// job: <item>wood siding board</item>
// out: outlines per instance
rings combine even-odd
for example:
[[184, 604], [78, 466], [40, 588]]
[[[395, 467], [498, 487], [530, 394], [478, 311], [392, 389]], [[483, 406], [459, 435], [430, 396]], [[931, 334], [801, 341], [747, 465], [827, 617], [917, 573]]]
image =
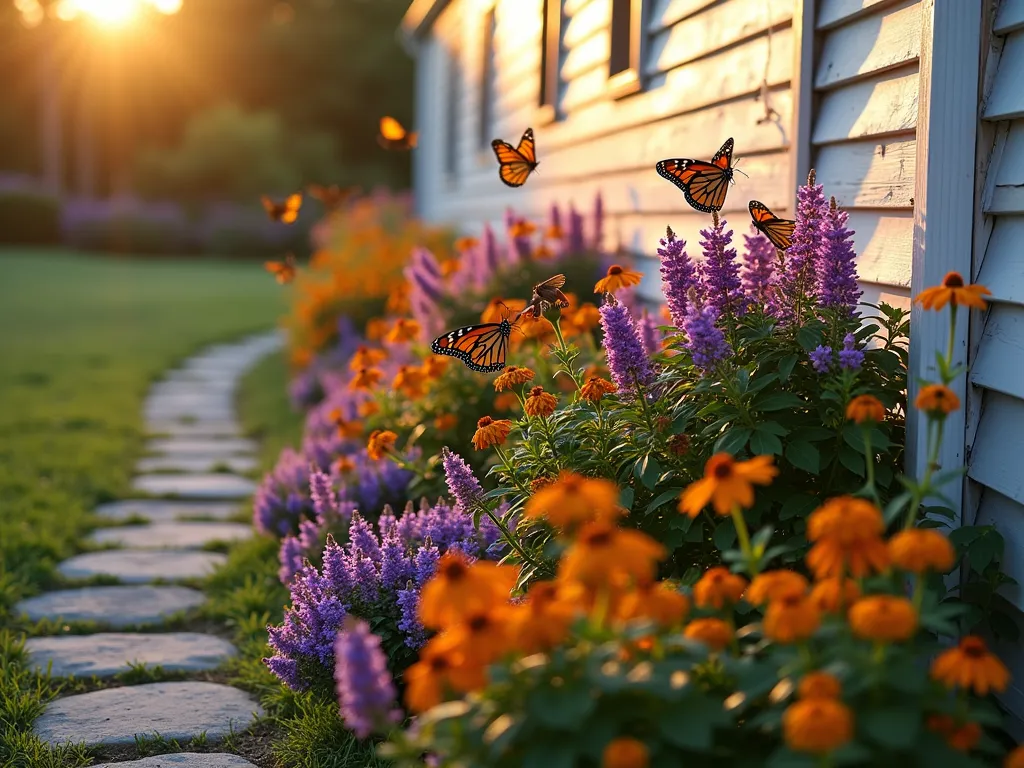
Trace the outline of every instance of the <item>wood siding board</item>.
[[574, 15], [583, 12], [584, 9], [590, 5], [604, 1], [602, 0], [563, 0], [563, 12], [568, 16]]
[[576, 111], [589, 104], [603, 100], [607, 78], [607, 70], [603, 68], [589, 70], [591, 71], [564, 82], [560, 105], [562, 110], [567, 114]]
[[918, 119], [919, 79], [917, 64], [825, 93], [822, 97], [811, 139], [817, 145], [854, 139], [897, 134], [915, 130]]
[[[1017, 502], [991, 489], [985, 489], [976, 520], [977, 525], [992, 525], [1003, 535], [1005, 543], [1004, 553], [1007, 553], [1002, 562], [1004, 572], [1016, 580], [1018, 584], [1004, 586], [999, 593], [1018, 609], [1024, 608], [1024, 558], [1013, 555], [1024, 552], [1024, 505]], [[1020, 657], [1020, 648], [1016, 647], [1013, 655]]]
[[992, 147], [993, 165], [990, 172], [991, 188], [984, 201], [986, 213], [995, 214], [1024, 213], [1024, 120], [1015, 120], [1010, 123], [1005, 137], [998, 148], [998, 159], [996, 159], [996, 147]]
[[901, 1], [899, 0], [818, 0], [817, 29], [823, 31], [849, 22], [868, 14], [875, 13]]
[[792, 161], [788, 180], [791, 197], [791, 206], [796, 207], [796, 191], [806, 180], [812, 165], [812, 146], [811, 141], [816, 103], [813, 82], [818, 47], [814, 28], [815, 24], [816, 0], [796, 0], [791, 33], [793, 38], [791, 47], [792, 67], [791, 89], [794, 96], [794, 103], [790, 121]]
[[994, 301], [1011, 303], [1024, 307], [1024, 248], [1020, 247], [1024, 240], [1024, 216], [1008, 216], [997, 216], [987, 251], [978, 276], [978, 281], [991, 289]]
[[884, 141], [861, 141], [824, 146], [817, 154], [814, 165], [818, 183], [822, 184], [828, 194], [835, 196], [841, 207], [848, 208], [857, 207], [912, 208], [916, 167], [916, 140], [911, 137]]
[[608, 28], [600, 31], [580, 44], [569, 49], [561, 68], [560, 75], [563, 80], [570, 83], [575, 79], [597, 68], [602, 69], [606, 79], [611, 46], [611, 34]]
[[904, 288], [909, 288], [911, 281], [911, 256], [913, 240], [913, 217], [911, 212], [889, 212], [861, 211], [854, 209], [849, 211], [848, 226], [855, 231], [852, 239], [857, 258], [857, 272], [860, 280], [882, 285]]
[[1016, 459], [1019, 455], [1020, 436], [1024, 433], [1024, 400], [994, 392], [986, 393], [984, 410], [981, 416], [976, 439], [973, 444], [968, 475], [973, 480], [982, 484], [1019, 503], [1024, 503], [1024, 476]]
[[647, 28], [651, 33], [671, 26], [699, 13], [710, 6], [716, 4], [720, 0], [654, 0], [652, 8], [649, 13]]
[[1024, 117], [1024, 90], [1020, 82], [1020, 73], [1024, 71], [1024, 30], [1006, 36], [993, 85], [987, 99], [983, 114], [986, 120], [1004, 120]]
[[881, 13], [867, 16], [825, 34], [816, 72], [815, 87], [819, 90], [838, 86], [878, 72], [888, 71], [917, 60], [920, 54], [921, 38], [921, 3], [916, 0], [905, 0], [900, 5]]
[[970, 376], [972, 384], [1024, 400], [1024, 307], [1005, 304], [995, 305], [986, 322], [976, 359], [972, 365]]
[[570, 50], [579, 46], [598, 33], [609, 28], [611, 21], [611, 0], [593, 0], [578, 10], [566, 9], [567, 20], [563, 34], [563, 44]]
[[1024, 0], [1002, 0], [993, 27], [993, 35], [1002, 36], [1019, 30], [1024, 29]]

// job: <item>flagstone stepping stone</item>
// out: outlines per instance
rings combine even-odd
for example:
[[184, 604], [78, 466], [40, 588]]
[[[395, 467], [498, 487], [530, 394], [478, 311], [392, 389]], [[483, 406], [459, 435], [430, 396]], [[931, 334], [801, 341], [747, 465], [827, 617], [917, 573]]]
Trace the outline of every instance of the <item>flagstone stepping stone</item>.
[[254, 715], [262, 717], [263, 709], [249, 694], [228, 686], [203, 682], [165, 682], [101, 690], [59, 699], [49, 704], [43, 714], [35, 721], [35, 733], [43, 741], [51, 745], [82, 742], [89, 746], [134, 743], [137, 736], [161, 736], [166, 739], [188, 740], [202, 733], [211, 740], [221, 738], [245, 728], [253, 721]]
[[188, 406], [189, 405], [177, 406], [170, 404], [162, 404], [158, 407], [144, 409], [143, 416], [148, 421], [183, 419], [193, 419], [197, 421], [223, 421], [231, 419], [235, 413], [232, 407], [216, 405]]
[[108, 677], [130, 670], [133, 664], [143, 664], [149, 667], [161, 666], [165, 671], [201, 671], [215, 668], [238, 652], [231, 643], [215, 636], [197, 633], [140, 634], [136, 633], [99, 633], [91, 635], [69, 635], [29, 638], [25, 643], [32, 664], [43, 673], [50, 664], [50, 673], [57, 677]]
[[15, 606], [15, 612], [25, 614], [30, 620], [57, 619], [69, 622], [95, 622], [115, 628], [156, 624], [175, 614], [195, 608], [204, 602], [205, 596], [197, 590], [176, 586], [107, 586], [60, 590], [43, 594], [23, 600]]
[[93, 766], [93, 768], [256, 768], [254, 764], [237, 755], [222, 753], [174, 753], [144, 758], [128, 762], [106, 763]]
[[258, 463], [255, 458], [244, 456], [206, 456], [167, 455], [163, 456], [146, 457], [139, 460], [135, 466], [138, 471], [147, 473], [160, 472], [186, 473], [223, 471], [238, 472], [249, 472], [257, 468]]
[[146, 452], [151, 454], [194, 455], [204, 456], [213, 455], [217, 456], [255, 453], [258, 449], [257, 445], [252, 439], [238, 438], [225, 438], [221, 439], [209, 438], [157, 438], [148, 441], [145, 448]]
[[125, 520], [138, 517], [154, 522], [168, 522], [179, 520], [206, 518], [216, 520], [224, 520], [235, 516], [241, 507], [233, 502], [174, 501], [141, 499], [139, 500], [123, 500], [100, 505], [93, 512], [98, 516], [112, 520]]
[[241, 437], [242, 431], [240, 424], [233, 419], [218, 421], [205, 420], [200, 422], [171, 419], [146, 419], [145, 424], [146, 431], [149, 435], [188, 438], [232, 438]]
[[195, 474], [148, 474], [137, 476], [133, 481], [133, 487], [139, 491], [159, 496], [172, 496], [191, 499], [244, 499], [253, 494], [258, 486], [251, 480], [235, 475], [224, 473], [197, 473]]
[[226, 562], [226, 556], [218, 553], [176, 549], [160, 550], [111, 550], [81, 554], [64, 561], [57, 566], [59, 572], [67, 578], [87, 578], [100, 575], [115, 577], [127, 584], [141, 584], [159, 580], [174, 581], [208, 576], [218, 566]]
[[253, 534], [252, 526], [235, 523], [213, 522], [172, 522], [97, 529], [90, 534], [89, 539], [95, 543], [116, 545], [141, 549], [151, 549], [196, 548], [215, 542], [229, 542], [250, 538]]

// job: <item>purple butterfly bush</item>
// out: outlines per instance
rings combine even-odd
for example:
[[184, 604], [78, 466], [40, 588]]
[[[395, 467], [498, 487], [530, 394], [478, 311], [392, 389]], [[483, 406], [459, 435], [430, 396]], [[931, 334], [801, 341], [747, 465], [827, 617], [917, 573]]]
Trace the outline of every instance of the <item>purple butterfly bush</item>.
[[645, 351], [636, 326], [627, 307], [613, 298], [609, 298], [600, 308], [601, 323], [604, 333], [602, 342], [606, 352], [608, 366], [611, 377], [619, 392], [638, 394], [640, 390], [654, 382], [655, 374], [649, 358]]
[[656, 354], [661, 351], [662, 347], [663, 335], [654, 316], [645, 308], [642, 311], [640, 319], [637, 323], [637, 327], [642, 346], [646, 354], [649, 356]]
[[702, 302], [705, 306], [714, 307], [720, 316], [727, 315], [742, 315], [746, 308], [736, 250], [731, 247], [733, 232], [727, 228], [726, 220], [713, 215], [713, 227], [700, 231], [704, 259], [700, 269]]
[[742, 285], [743, 291], [748, 300], [752, 303], [766, 309], [770, 299], [770, 288], [774, 274], [776, 258], [776, 249], [766, 237], [752, 228], [753, 234], [744, 234], [746, 250], [742, 272]]
[[400, 722], [403, 713], [396, 707], [397, 694], [392, 677], [387, 667], [387, 658], [381, 647], [381, 639], [370, 631], [369, 625], [364, 621], [349, 617], [337, 637], [335, 645], [335, 678], [341, 714], [344, 724], [360, 739], [367, 738], [370, 734], [386, 725]]
[[413, 250], [410, 264], [403, 270], [409, 289], [409, 299], [412, 315], [420, 325], [424, 338], [438, 335], [442, 316], [441, 307], [445, 297], [444, 286], [440, 266], [433, 254], [425, 248], [419, 247]]
[[831, 369], [832, 365], [833, 349], [829, 346], [819, 345], [808, 354], [812, 367], [817, 373], [822, 374], [828, 373]]
[[584, 234], [584, 225], [583, 216], [577, 210], [574, 205], [570, 204], [568, 216], [568, 228], [566, 234], [566, 252], [570, 254], [577, 254], [585, 252], [586, 248], [586, 242]]
[[724, 333], [717, 325], [720, 310], [714, 305], [701, 306], [692, 300], [681, 328], [686, 336], [685, 347], [689, 352], [695, 365], [707, 372], [711, 371], [721, 362], [732, 356], [733, 351], [726, 339]]
[[688, 296], [698, 285], [697, 268], [686, 252], [686, 242], [678, 237], [669, 226], [666, 231], [666, 237], [662, 238], [657, 252], [661, 259], [660, 271], [663, 285], [663, 291], [673, 324], [680, 329], [687, 315]]
[[593, 236], [591, 242], [591, 246], [594, 251], [600, 252], [604, 241], [604, 207], [602, 195], [599, 191], [595, 197], [593, 216]]
[[858, 348], [855, 336], [851, 333], [848, 333], [844, 336], [842, 349], [838, 353], [839, 366], [842, 370], [855, 371], [860, 369], [864, 362], [865, 354], [863, 350]]
[[779, 275], [775, 288], [776, 304], [782, 320], [797, 323], [800, 319], [797, 313], [817, 291], [817, 272], [820, 254], [824, 240], [823, 233], [828, 213], [828, 203], [824, 196], [822, 185], [814, 183], [814, 175], [812, 171], [806, 184], [798, 189], [796, 222], [790, 248], [786, 252], [784, 268]]
[[837, 207], [836, 200], [832, 197], [822, 225], [823, 243], [819, 254], [817, 266], [817, 291], [819, 306], [847, 317], [853, 317], [862, 294], [857, 281], [856, 257], [851, 239], [855, 233], [846, 227], [848, 215]]
[[468, 464], [463, 458], [446, 447], [442, 451], [442, 464], [445, 474], [447, 487], [458, 505], [464, 510], [472, 511], [483, 498], [484, 493], [481, 485]]

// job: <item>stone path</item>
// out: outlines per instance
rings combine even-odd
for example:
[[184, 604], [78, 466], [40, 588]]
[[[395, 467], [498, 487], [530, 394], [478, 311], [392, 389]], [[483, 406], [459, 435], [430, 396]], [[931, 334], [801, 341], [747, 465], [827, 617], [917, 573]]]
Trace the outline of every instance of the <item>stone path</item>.
[[[252, 480], [235, 473], [254, 470], [256, 445], [243, 437], [234, 412], [234, 394], [241, 375], [262, 357], [280, 347], [280, 335], [272, 333], [207, 348], [153, 385], [144, 406], [147, 430], [153, 436], [137, 466], [133, 489], [159, 498], [127, 499], [100, 506], [95, 513], [114, 522], [134, 523], [94, 530], [88, 540], [103, 549], [78, 555], [59, 564], [59, 570], [68, 579], [103, 577], [116, 579], [120, 585], [81, 587], [50, 592], [22, 601], [16, 609], [33, 620], [94, 623], [107, 632], [30, 638], [26, 645], [33, 665], [56, 676], [111, 677], [140, 664], [176, 672], [196, 672], [213, 669], [237, 652], [229, 642], [207, 634], [159, 631], [162, 621], [197, 609], [205, 599], [201, 592], [172, 582], [203, 577], [225, 560], [224, 555], [206, 550], [212, 545], [250, 537], [251, 526], [227, 521], [256, 488]], [[90, 746], [135, 743], [136, 737], [175, 739], [184, 744], [203, 733], [211, 741], [245, 729], [263, 710], [249, 694], [225, 685], [193, 681], [156, 683], [110, 688], [64, 697], [52, 702], [34, 725], [38, 736], [50, 745], [81, 741]], [[236, 755], [178, 753], [115, 764], [143, 768], [241, 768], [252, 764]]]

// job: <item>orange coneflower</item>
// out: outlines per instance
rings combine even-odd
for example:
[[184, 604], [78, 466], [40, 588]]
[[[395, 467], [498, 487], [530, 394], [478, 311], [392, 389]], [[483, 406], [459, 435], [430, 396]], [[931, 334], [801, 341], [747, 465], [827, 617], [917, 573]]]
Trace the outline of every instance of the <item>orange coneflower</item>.
[[877, 398], [871, 395], [860, 395], [852, 399], [846, 407], [845, 418], [858, 424], [879, 423], [885, 420], [885, 407]]
[[496, 420], [487, 415], [478, 420], [477, 429], [472, 439], [472, 443], [477, 450], [483, 450], [490, 447], [503, 445], [513, 426], [511, 420], [503, 419]]
[[754, 502], [754, 485], [769, 485], [778, 474], [778, 469], [772, 465], [773, 457], [769, 455], [757, 456], [747, 461], [737, 462], [729, 453], [717, 453], [707, 461], [703, 478], [692, 483], [681, 495], [679, 510], [691, 517], [696, 517], [711, 502], [717, 514], [722, 516], [730, 514], [733, 507], [750, 508]]
[[972, 689], [978, 696], [985, 696], [992, 691], [1002, 692], [1006, 689], [1010, 678], [1008, 670], [1001, 660], [989, 651], [984, 641], [976, 636], [970, 635], [961, 639], [957, 647], [945, 651], [934, 660], [931, 667], [931, 677], [950, 688]]
[[557, 406], [557, 398], [553, 395], [544, 391], [542, 387], [536, 386], [531, 389], [529, 395], [524, 402], [524, 411], [528, 416], [545, 417], [550, 416], [555, 410]]
[[954, 272], [948, 272], [941, 285], [924, 289], [918, 296], [915, 301], [927, 310], [940, 310], [948, 304], [955, 306], [964, 306], [984, 310], [987, 306], [983, 296], [991, 295], [990, 290], [981, 285], [966, 285], [961, 274]]
[[639, 284], [643, 278], [643, 274], [635, 271], [629, 270], [616, 263], [608, 268], [606, 275], [595, 284], [594, 293], [613, 293], [623, 288]]
[[707, 570], [694, 586], [693, 593], [696, 605], [703, 608], [713, 608], [718, 611], [725, 606], [734, 604], [739, 601], [747, 587], [747, 581], [742, 576], [733, 573], [723, 566], [716, 566]]
[[524, 514], [530, 519], [545, 519], [556, 527], [565, 528], [588, 521], [613, 519], [624, 513], [619, 504], [619, 488], [613, 481], [600, 478], [589, 478], [564, 470], [556, 481], [547, 484], [533, 495], [527, 503]]
[[734, 635], [733, 630], [726, 621], [715, 618], [699, 618], [691, 621], [686, 627], [683, 634], [686, 638], [700, 642], [715, 651], [720, 651], [732, 642]]
[[653, 580], [655, 574], [656, 564], [667, 556], [667, 550], [654, 539], [636, 530], [618, 528], [609, 521], [596, 521], [584, 524], [578, 533], [575, 540], [562, 557], [558, 570], [558, 580], [577, 582], [588, 587], [607, 586], [628, 579], [639, 581]]
[[372, 460], [379, 460], [393, 451], [398, 438], [397, 434], [388, 430], [374, 430], [369, 437], [367, 447], [367, 455]]
[[518, 568], [513, 566], [500, 566], [490, 561], [478, 561], [471, 563], [466, 555], [456, 550], [450, 550], [440, 558], [434, 576], [423, 586], [419, 607], [420, 619], [426, 627], [439, 629], [456, 624], [476, 612], [489, 609], [496, 603], [507, 602], [511, 589], [515, 586], [518, 577]]
[[850, 626], [854, 634], [860, 638], [877, 642], [899, 642], [908, 640], [915, 634], [918, 626], [918, 614], [912, 603], [904, 597], [888, 595], [873, 595], [859, 599], [851, 606], [848, 616]]

